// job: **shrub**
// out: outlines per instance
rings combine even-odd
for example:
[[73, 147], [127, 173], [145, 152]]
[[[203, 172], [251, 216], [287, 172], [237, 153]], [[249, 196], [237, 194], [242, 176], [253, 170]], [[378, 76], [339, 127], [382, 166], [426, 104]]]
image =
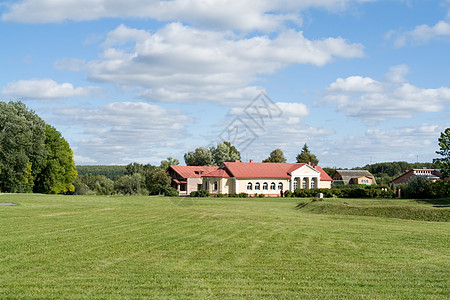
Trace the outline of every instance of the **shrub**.
[[179, 194], [178, 191], [174, 188], [173, 187], [169, 187], [164, 190], [164, 196], [172, 197], [176, 197], [180, 195]]
[[[284, 193], [284, 197], [292, 197], [292, 192], [290, 190], [286, 190]], [[256, 194], [255, 195], [256, 197]]]
[[409, 181], [404, 190], [404, 194], [406, 198], [431, 198], [431, 189], [430, 191], [431, 182], [428, 178], [420, 176], [415, 176]]
[[242, 193], [239, 193], [239, 197], [242, 198], [247, 198], [248, 196], [248, 194], [244, 192], [240, 192]]
[[193, 197], [209, 197], [210, 195], [209, 191], [204, 190], [200, 190], [198, 191], [194, 191], [190, 193], [190, 196]]

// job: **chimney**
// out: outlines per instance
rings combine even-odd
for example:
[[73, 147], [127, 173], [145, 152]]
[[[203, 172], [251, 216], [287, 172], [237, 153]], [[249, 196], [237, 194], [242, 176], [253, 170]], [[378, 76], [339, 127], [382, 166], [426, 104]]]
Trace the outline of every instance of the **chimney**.
[[311, 165], [311, 162], [309, 161], [306, 163], [309, 165]]
[[239, 163], [241, 161], [239, 160], [235, 160], [235, 163]]
[[253, 159], [249, 159], [251, 160], [248, 162], [253, 163]]

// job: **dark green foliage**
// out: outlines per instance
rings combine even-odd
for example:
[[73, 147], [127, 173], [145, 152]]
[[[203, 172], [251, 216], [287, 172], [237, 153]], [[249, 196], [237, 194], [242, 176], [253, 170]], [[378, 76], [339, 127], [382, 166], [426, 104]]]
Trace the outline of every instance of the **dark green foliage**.
[[146, 183], [147, 189], [149, 190], [150, 194], [164, 194], [165, 191], [169, 188], [171, 183], [171, 179], [169, 175], [165, 169], [161, 168], [155, 168], [157, 169], [153, 169], [151, 173], [147, 174]]
[[74, 187], [71, 182], [76, 178], [77, 174], [74, 170], [73, 153], [67, 142], [56, 129], [46, 124], [34, 111], [30, 110], [21, 102], [0, 102], [0, 190], [4, 192], [24, 192], [57, 193], [74, 192]]
[[45, 142], [45, 123], [34, 111], [30, 110], [21, 102], [0, 102], [0, 190], [4, 192], [31, 192], [34, 185], [34, 180], [41, 169], [46, 155]]
[[284, 163], [288, 160], [284, 157], [284, 154], [282, 150], [280, 149], [274, 149], [270, 154], [268, 158], [263, 160], [262, 162], [265, 163]]
[[117, 192], [124, 195], [133, 195], [134, 193], [142, 195], [148, 195], [148, 191], [144, 188], [144, 180], [143, 176], [139, 173], [136, 173], [132, 175], [125, 175], [117, 179], [114, 184], [114, 187]]
[[437, 163], [441, 169], [442, 177], [443, 178], [450, 176], [450, 128], [446, 128], [444, 132], [442, 132], [439, 139], [438, 138], [440, 150], [435, 152], [443, 157], [435, 159], [434, 158], [433, 162]]
[[209, 197], [210, 195], [209, 191], [204, 190], [201, 190], [197, 191], [193, 191], [190, 193], [190, 197]]
[[85, 175], [90, 174], [95, 176], [98, 175], [102, 175], [112, 180], [116, 179], [116, 178], [124, 175], [126, 170], [126, 166], [112, 165], [84, 165], [82, 166], [76, 166], [76, 170], [78, 173], [78, 175]]
[[170, 187], [166, 188], [165, 188], [163, 192], [163, 195], [169, 197], [178, 197], [179, 195], [178, 191], [174, 188]]
[[398, 187], [402, 190], [402, 196], [406, 198], [425, 199], [430, 199], [443, 198], [450, 197], [450, 181], [438, 180], [434, 182], [425, 177], [416, 176], [411, 179], [411, 181]]
[[450, 196], [450, 181], [449, 181], [438, 180], [430, 184], [429, 196], [430, 195], [432, 199], [433, 198], [449, 198]]
[[88, 174], [84, 175], [79, 175], [77, 179], [73, 183], [75, 187], [75, 194], [80, 195], [94, 194], [99, 195], [111, 195], [115, 193], [114, 186], [114, 181], [110, 179], [103, 175], [97, 175]]
[[341, 198], [392, 198], [394, 195], [393, 191], [387, 188], [382, 187], [378, 186], [344, 186], [329, 189], [328, 188], [316, 189], [297, 189], [293, 192], [287, 191], [284, 193], [285, 197], [290, 197], [309, 198], [316, 197], [319, 192], [323, 194], [325, 198], [334, 198], [332, 197]]
[[306, 143], [305, 143], [302, 149], [300, 154], [297, 155], [296, 159], [297, 163], [306, 163], [310, 162], [313, 165], [318, 165], [319, 161], [315, 155], [310, 152]]

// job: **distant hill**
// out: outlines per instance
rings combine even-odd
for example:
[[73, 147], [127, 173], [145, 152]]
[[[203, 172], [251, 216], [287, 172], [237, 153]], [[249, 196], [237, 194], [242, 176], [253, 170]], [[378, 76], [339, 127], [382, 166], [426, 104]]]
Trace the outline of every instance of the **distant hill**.
[[126, 165], [79, 165], [81, 166], [76, 166], [76, 171], [77, 171], [79, 175], [83, 175], [90, 174], [94, 176], [99, 175], [103, 175], [112, 180], [120, 176], [123, 176], [126, 169]]

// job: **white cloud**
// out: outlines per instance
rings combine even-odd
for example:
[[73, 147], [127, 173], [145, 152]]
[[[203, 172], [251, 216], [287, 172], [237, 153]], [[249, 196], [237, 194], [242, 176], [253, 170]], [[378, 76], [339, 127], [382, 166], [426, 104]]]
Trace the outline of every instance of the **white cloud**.
[[84, 139], [71, 143], [78, 163], [88, 163], [107, 164], [111, 162], [119, 164], [140, 161], [145, 157], [147, 162], [161, 160], [161, 157], [156, 157], [156, 149], [161, 149], [169, 145], [173, 148], [173, 143], [177, 143], [188, 135], [185, 128], [185, 124], [193, 122], [191, 118], [176, 110], [169, 110], [156, 105], [139, 102], [114, 102], [98, 108], [85, 109], [77, 107], [70, 107], [55, 109], [54, 113], [66, 123], [74, 124], [83, 131]]
[[368, 0], [310, 0], [306, 1], [290, 0], [273, 1], [269, 0], [261, 0], [257, 1], [245, 0], [175, 0], [169, 1], [147, 0], [131, 0], [125, 2], [121, 0], [81, 0], [77, 1], [55, 0], [23, 0], [6, 4], [9, 10], [2, 15], [2, 20], [6, 21], [30, 23], [40, 23], [61, 22], [67, 20], [81, 21], [112, 17], [127, 18], [150, 18], [162, 21], [172, 21], [177, 20], [197, 26], [220, 29], [235, 29], [247, 31], [256, 30], [271, 31], [280, 27], [283, 23], [288, 21], [298, 23], [302, 22], [300, 12], [313, 7], [323, 8], [332, 11], [341, 11], [352, 5], [370, 1]]
[[372, 79], [367, 77], [353, 76], [346, 78], [338, 78], [335, 82], [331, 83], [327, 89], [327, 95], [322, 99], [326, 103], [337, 105], [337, 110], [345, 112], [347, 116], [352, 118], [361, 119], [369, 125], [373, 125], [378, 122], [394, 118], [411, 118], [415, 113], [430, 112], [439, 112], [443, 110], [446, 103], [450, 102], [450, 88], [446, 87], [431, 89], [418, 88], [407, 82], [404, 76], [408, 70], [406, 66], [402, 65], [391, 68], [390, 72], [386, 75], [387, 80], [383, 82]]
[[195, 29], [176, 23], [171, 23], [154, 33], [127, 27], [122, 25], [110, 32], [104, 44], [106, 48], [99, 60], [89, 62], [86, 66], [90, 73], [89, 78], [94, 81], [109, 82], [121, 85], [138, 85], [144, 89], [138, 96], [144, 99], [173, 102], [208, 101], [227, 103], [236, 100], [253, 98], [261, 88], [250, 86], [260, 74], [271, 74], [284, 67], [295, 64], [310, 64], [321, 66], [330, 62], [337, 57], [346, 58], [360, 57], [364, 55], [362, 45], [349, 43], [341, 38], [327, 38], [320, 40], [307, 40], [300, 31], [288, 30], [271, 39], [267, 36], [257, 36], [249, 38], [238, 38], [229, 33]]
[[91, 95], [100, 93], [102, 89], [98, 87], [88, 86], [90, 87], [75, 87], [70, 83], [62, 83], [60, 84], [50, 79], [33, 79], [31, 80], [21, 80], [8, 83], [2, 89], [2, 94], [6, 96], [29, 99], [56, 99], [76, 97], [87, 97]]
[[427, 43], [433, 40], [438, 39], [447, 38], [449, 41], [450, 35], [450, 23], [442, 20], [435, 24], [436, 25], [431, 26], [424, 24], [416, 26], [413, 30], [404, 32], [390, 31], [387, 35], [388, 38], [394, 38], [394, 45], [397, 47], [402, 47], [408, 44], [418, 45]]
[[439, 125], [429, 124], [422, 124], [416, 126], [399, 128], [395, 128], [390, 130], [372, 129], [367, 129], [363, 136], [350, 136], [335, 142], [329, 142], [324, 150], [327, 154], [324, 158], [324, 166], [350, 167], [361, 166], [370, 163], [392, 161], [416, 161], [418, 156], [420, 161], [430, 161], [435, 157], [435, 153], [430, 150], [430, 145], [436, 144], [440, 133], [445, 127]]

